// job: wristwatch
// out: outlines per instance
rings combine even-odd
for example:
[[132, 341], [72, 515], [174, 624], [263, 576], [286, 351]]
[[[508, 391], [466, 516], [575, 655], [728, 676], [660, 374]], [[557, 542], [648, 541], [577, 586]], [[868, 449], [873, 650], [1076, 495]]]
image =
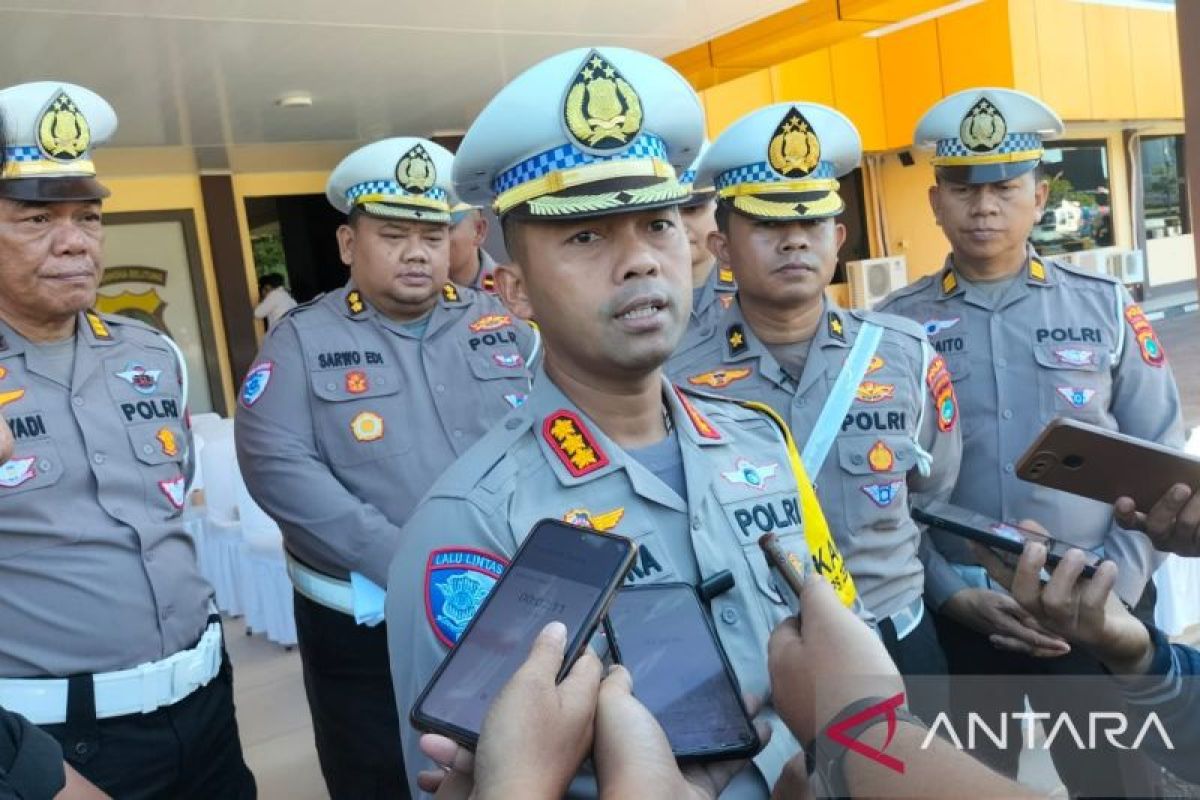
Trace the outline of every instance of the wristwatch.
[[[898, 722], [903, 721], [925, 729], [925, 724], [902, 704], [903, 695], [897, 695], [890, 698], [875, 696], [862, 698], [847, 705], [830, 720], [807, 750], [813, 757], [816, 772], [829, 789], [832, 797], [851, 797], [844, 770], [844, 760], [849, 748], [829, 735], [830, 728], [838, 728], [839, 737], [856, 741], [864, 732], [878, 724], [887, 721], [890, 713]], [[846, 727], [844, 723], [877, 706], [888, 706], [866, 716], [860, 721]]]

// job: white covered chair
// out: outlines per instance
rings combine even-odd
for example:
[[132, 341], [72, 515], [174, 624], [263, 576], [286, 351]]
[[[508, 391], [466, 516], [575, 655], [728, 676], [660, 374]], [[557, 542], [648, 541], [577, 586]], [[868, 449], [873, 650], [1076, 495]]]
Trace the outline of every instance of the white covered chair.
[[240, 596], [244, 606], [248, 632], [262, 633], [270, 640], [289, 648], [295, 645], [297, 640], [293, 609], [293, 592], [286, 568], [281, 532], [276, 523], [255, 503], [238, 471], [236, 485], [239, 516], [242, 528], [243, 554]]
[[235, 616], [243, 614], [244, 605], [241, 595], [242, 581], [241, 577], [242, 557], [241, 525], [238, 514], [237, 485], [240, 481], [234, 444], [232, 420], [221, 420], [217, 423], [203, 427], [204, 446], [199, 455], [199, 463], [203, 474], [205, 505], [202, 566], [203, 573], [214, 587], [217, 605], [222, 612]]

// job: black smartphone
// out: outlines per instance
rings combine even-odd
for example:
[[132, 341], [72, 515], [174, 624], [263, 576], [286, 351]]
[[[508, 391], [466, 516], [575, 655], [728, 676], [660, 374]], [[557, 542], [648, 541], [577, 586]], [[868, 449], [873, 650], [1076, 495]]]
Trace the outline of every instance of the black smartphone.
[[[1083, 574], [1090, 578], [1104, 559], [1102, 555], [1091, 549], [1078, 547], [1067, 542], [1018, 526], [992, 520], [985, 515], [947, 503], [936, 502], [912, 510], [912, 519], [935, 528], [979, 542], [1002, 553], [1019, 555], [1027, 542], [1039, 542], [1047, 548], [1047, 567], [1053, 570], [1067, 551], [1074, 548], [1082, 550], [1086, 558]], [[1008, 563], [1012, 563], [1013, 559], [1007, 558]]]
[[617, 593], [609, 609], [606, 625], [614, 657], [632, 673], [634, 695], [646, 706], [664, 730], [676, 759], [689, 761], [720, 760], [753, 756], [762, 746], [743, 701], [737, 679], [694, 588], [687, 583], [664, 583], [625, 588]]
[[562, 680], [589, 642], [634, 560], [637, 545], [625, 537], [570, 525], [560, 521], [548, 519], [537, 522], [468, 626], [421, 693], [410, 712], [410, 723], [419, 730], [439, 733], [473, 749], [492, 701], [527, 657], [535, 637], [551, 621], [561, 621], [567, 628], [568, 644], [558, 680]]

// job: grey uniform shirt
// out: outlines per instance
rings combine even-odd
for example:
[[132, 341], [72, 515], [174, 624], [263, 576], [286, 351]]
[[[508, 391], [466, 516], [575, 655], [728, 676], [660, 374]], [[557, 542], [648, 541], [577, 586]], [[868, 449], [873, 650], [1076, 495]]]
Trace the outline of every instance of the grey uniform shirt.
[[[1070, 417], [1177, 448], [1183, 444], [1180, 402], [1174, 379], [1151, 328], [1123, 286], [1110, 278], [1037, 257], [1031, 248], [1022, 273], [1007, 291], [995, 298], [959, 278], [948, 258], [943, 270], [891, 295], [880, 308], [920, 322], [949, 366], [961, 409], [964, 446], [962, 469], [951, 502], [1011, 524], [1030, 517], [1042, 523], [1053, 535], [1083, 547], [1100, 548], [1120, 566], [1116, 589], [1125, 602], [1136, 603], [1161, 558], [1142, 534], [1122, 530], [1113, 523], [1111, 506], [1022, 481], [1015, 476], [1015, 463], [1049, 421], [1058, 416]], [[933, 541], [951, 562], [974, 563], [962, 539], [935, 531]], [[938, 585], [930, 590], [938, 603], [965, 586], [958, 574], [948, 569], [930, 577]]]
[[[543, 374], [537, 375], [529, 401], [451, 466], [432, 488], [404, 528], [401, 547], [392, 561], [386, 610], [392, 673], [400, 718], [407, 719], [412, 704], [486, 594], [485, 590], [463, 603], [455, 581], [491, 584], [535, 523], [549, 516], [612, 531], [633, 538], [640, 547], [628, 584], [675, 581], [693, 583], [728, 568], [734, 576], [734, 588], [712, 600], [710, 614], [744, 692], [769, 695], [766, 650], [769, 633], [789, 612], [772, 581], [757, 539], [771, 530], [803, 558], [809, 553], [801, 523], [797, 488], [780, 430], [766, 416], [720, 400], [684, 399], [664, 381], [663, 392], [678, 438], [686, 484], [686, 501], [608, 438]], [[753, 760], [765, 782], [752, 770], [742, 772], [730, 796], [763, 798], [799, 745], [769, 708], [764, 715], [775, 730], [769, 746]], [[416, 773], [427, 760], [417, 748], [419, 733], [405, 725], [401, 731], [414, 794]], [[762, 479], [757, 487], [746, 480], [745, 468], [751, 465]]]
[[292, 311], [269, 334], [240, 394], [235, 431], [239, 463], [250, 494], [280, 525], [288, 552], [315, 569], [343, 580], [354, 570], [385, 586], [388, 564], [400, 538], [400, 529], [436, 477], [505, 414], [524, 401], [529, 389], [528, 358], [535, 338], [531, 327], [509, 314], [491, 295], [448, 285], [423, 328], [394, 322], [375, 311], [351, 284]]
[[704, 283], [693, 290], [693, 305], [688, 327], [681, 345], [707, 338], [712, 335], [721, 316], [733, 301], [737, 286], [731, 269], [715, 263]]
[[[736, 302], [722, 316], [711, 337], [676, 352], [668, 364], [668, 372], [677, 383], [735, 398], [766, 403], [788, 422], [801, 449], [810, 436], [865, 320], [881, 325], [885, 332], [821, 469], [813, 478], [826, 518], [858, 588], [866, 610], [878, 617], [890, 616], [922, 596], [924, 577], [919, 551], [922, 533], [907, 511], [910, 491], [927, 499], [947, 499], [958, 474], [962, 438], [955, 419], [941, 422], [927, 377], [935, 357], [918, 325], [891, 315], [845, 311], [827, 302], [798, 381], [779, 365], [768, 347], [755, 336]], [[928, 477], [919, 474], [917, 446], [933, 457]]]
[[180, 370], [173, 349], [160, 333], [134, 320], [85, 313], [78, 316], [72, 370], [67, 372], [53, 345], [48, 349], [32, 344], [0, 321], [0, 408], [15, 436], [15, 456], [0, 467], [0, 671], [2, 677], [53, 677], [118, 670], [161, 659], [195, 644], [205, 627], [212, 590], [198, 572], [194, 543], [181, 524], [191, 439], [184, 420]]

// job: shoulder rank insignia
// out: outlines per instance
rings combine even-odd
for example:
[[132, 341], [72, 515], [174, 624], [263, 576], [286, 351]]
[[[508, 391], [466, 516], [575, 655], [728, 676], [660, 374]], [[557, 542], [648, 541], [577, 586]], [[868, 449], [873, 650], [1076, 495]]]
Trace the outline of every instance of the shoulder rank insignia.
[[347, 293], [345, 300], [346, 306], [350, 314], [357, 315], [362, 314], [365, 310], [365, 304], [359, 291], [356, 289]]
[[640, 97], [616, 67], [595, 50], [591, 50], [586, 56], [569, 87], [563, 103], [563, 124], [569, 135], [583, 150], [605, 152], [621, 149], [630, 144], [641, 130], [643, 115]]
[[423, 194], [431, 188], [436, 181], [436, 171], [433, 161], [422, 145], [418, 144], [405, 153], [398, 161], [395, 172], [396, 180], [403, 189], [411, 194]]
[[489, 272], [481, 276], [480, 284], [480, 288], [487, 293], [496, 294], [495, 277], [493, 273]]
[[39, 148], [48, 158], [60, 161], [73, 161], [83, 156], [90, 145], [90, 128], [84, 116], [66, 93], [60, 90], [43, 111], [37, 126]]
[[739, 323], [735, 323], [728, 328], [726, 332], [726, 339], [729, 349], [730, 356], [738, 356], [745, 352], [748, 348], [745, 337], [743, 326]]
[[619, 507], [607, 512], [593, 515], [586, 508], [576, 508], [568, 510], [562, 517], [563, 521], [581, 527], [593, 529], [602, 532], [608, 531], [615, 527], [623, 517], [625, 512], [624, 507]]
[[721, 265], [718, 269], [718, 281], [717, 279], [718, 288], [725, 289], [734, 289], [736, 285], [733, 272], [731, 268]]
[[428, 558], [424, 582], [424, 596], [427, 618], [432, 631], [440, 642], [447, 647], [453, 647], [508, 565], [507, 560], [486, 551], [463, 547], [432, 550]]
[[447, 302], [454, 303], [458, 302], [460, 298], [457, 287], [452, 283], [446, 282], [442, 288], [442, 293], [443, 299]]
[[937, 355], [931, 361], [926, 373], [926, 382], [934, 402], [939, 430], [943, 432], [948, 432], [953, 430], [957, 417], [957, 402], [950, 373], [941, 355]]
[[785, 115], [773, 133], [768, 146], [768, 164], [778, 173], [788, 178], [798, 178], [806, 176], [816, 168], [820, 161], [821, 149], [819, 140], [807, 119], [793, 106]]
[[691, 376], [687, 379], [689, 384], [696, 386], [705, 386], [713, 388], [723, 388], [750, 375], [752, 370], [746, 368], [732, 368], [728, 369], [720, 369]]
[[92, 311], [88, 311], [84, 314], [95, 340], [106, 341], [112, 340], [112, 336], [106, 324], [96, 312]]
[[469, 324], [469, 330], [474, 333], [488, 332], [496, 330], [500, 328], [512, 325], [512, 319], [510, 315], [490, 314], [478, 318], [473, 322]]
[[569, 473], [574, 477], [581, 477], [603, 468], [609, 464], [608, 456], [601, 450], [594, 437], [575, 413], [560, 409], [546, 417], [543, 424], [543, 436]]
[[877, 403], [892, 399], [895, 395], [895, 386], [892, 384], [881, 383], [873, 381], [863, 381], [858, 387], [856, 391], [857, 398], [860, 402], [869, 403]]
[[1124, 316], [1132, 328], [1143, 360], [1152, 367], [1160, 367], [1164, 364], [1166, 359], [1165, 354], [1153, 328], [1138, 304], [1131, 304], [1124, 310]]
[[978, 153], [990, 152], [999, 146], [1007, 133], [1006, 121], [997, 107], [985, 97], [981, 97], [967, 112], [960, 125], [960, 139], [969, 150]]
[[830, 337], [844, 343], [846, 342], [844, 327], [841, 317], [834, 311], [827, 312], [827, 322], [828, 332]]
[[723, 437], [719, 430], [708, 421], [692, 404], [682, 391], [676, 386], [672, 386], [684, 410], [698, 434], [703, 438], [720, 441]]
[[1029, 275], [1032, 280], [1042, 283], [1047, 283], [1047, 277], [1044, 263], [1035, 257], [1030, 259], [1029, 270]]
[[958, 288], [957, 279], [953, 271], [946, 271], [941, 280], [942, 295], [950, 295]]

